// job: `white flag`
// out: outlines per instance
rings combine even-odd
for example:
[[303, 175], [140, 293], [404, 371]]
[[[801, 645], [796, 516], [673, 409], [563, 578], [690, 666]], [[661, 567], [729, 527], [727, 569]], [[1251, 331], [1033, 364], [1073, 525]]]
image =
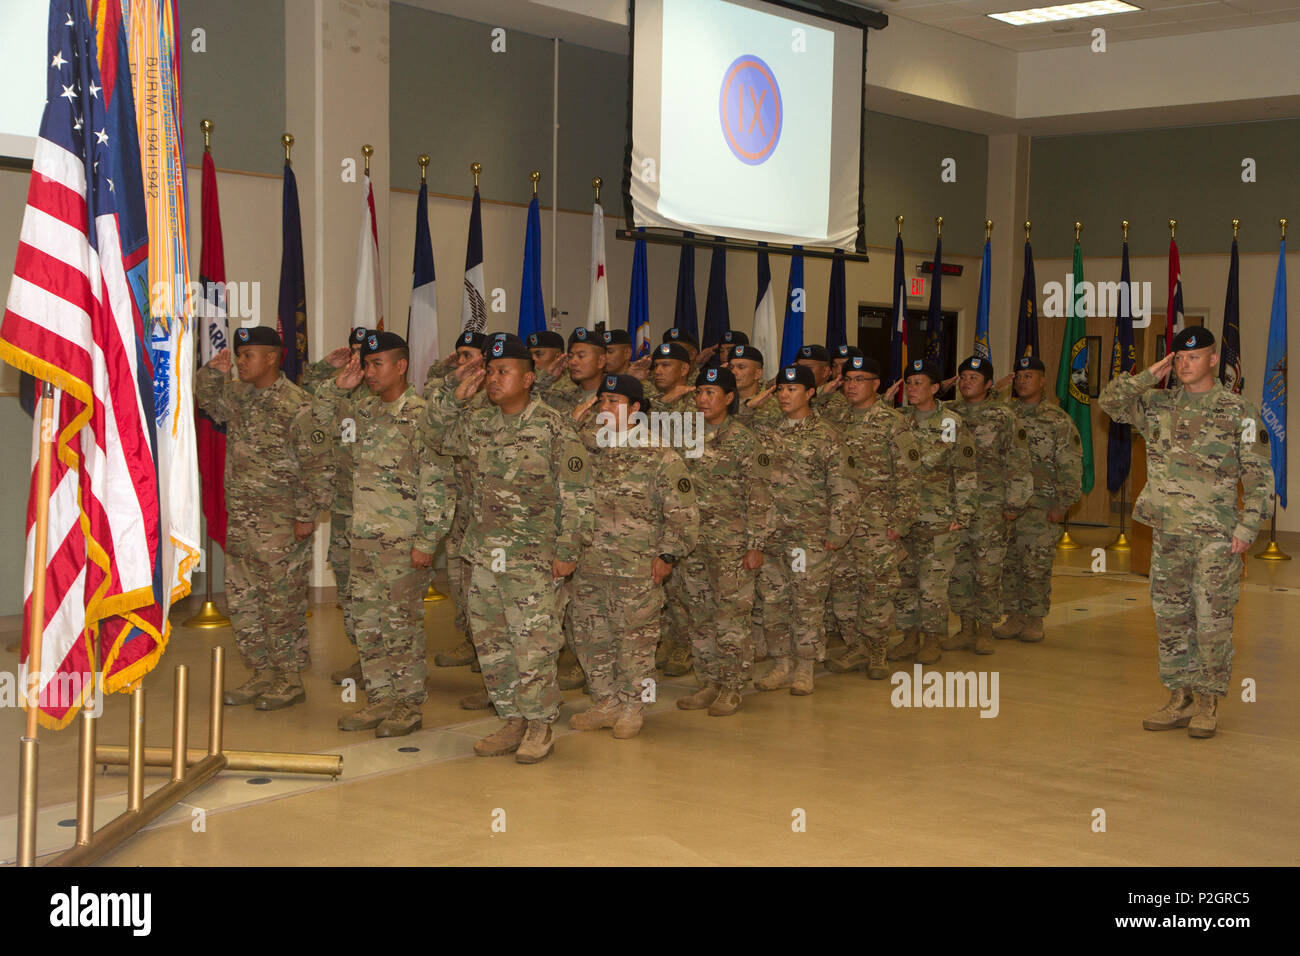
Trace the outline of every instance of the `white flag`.
[[379, 254], [372, 182], [367, 173], [363, 180], [363, 213], [361, 229], [359, 236], [356, 293], [354, 307], [353, 327], [383, 330], [383, 313]]
[[598, 323], [604, 322], [606, 329], [610, 328], [609, 321], [608, 284], [606, 272], [604, 222], [602, 207], [597, 202], [593, 208], [592, 231], [591, 289], [586, 326], [591, 330], [595, 330]]
[[773, 380], [780, 370], [781, 342], [778, 336], [774, 300], [774, 291], [772, 283], [768, 253], [760, 252], [758, 258], [758, 297], [756, 302], [753, 333], [751, 343], [764, 355], [764, 380]]

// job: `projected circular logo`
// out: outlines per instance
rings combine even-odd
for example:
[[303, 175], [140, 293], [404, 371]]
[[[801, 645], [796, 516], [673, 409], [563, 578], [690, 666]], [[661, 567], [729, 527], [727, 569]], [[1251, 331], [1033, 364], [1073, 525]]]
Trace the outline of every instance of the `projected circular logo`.
[[760, 165], [771, 156], [779, 142], [783, 119], [783, 107], [780, 90], [772, 71], [762, 59], [752, 55], [742, 55], [731, 63], [724, 75], [719, 96], [719, 113], [722, 132], [729, 148], [738, 159], [749, 165]]

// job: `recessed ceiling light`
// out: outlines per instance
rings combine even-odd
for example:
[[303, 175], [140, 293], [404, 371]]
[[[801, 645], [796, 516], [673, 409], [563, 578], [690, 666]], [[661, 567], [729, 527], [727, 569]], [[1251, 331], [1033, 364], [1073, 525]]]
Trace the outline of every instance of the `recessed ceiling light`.
[[1017, 26], [1121, 13], [1141, 11], [1141, 8], [1122, 0], [1090, 0], [1090, 2], [1069, 3], [1051, 6], [988, 14], [991, 18]]

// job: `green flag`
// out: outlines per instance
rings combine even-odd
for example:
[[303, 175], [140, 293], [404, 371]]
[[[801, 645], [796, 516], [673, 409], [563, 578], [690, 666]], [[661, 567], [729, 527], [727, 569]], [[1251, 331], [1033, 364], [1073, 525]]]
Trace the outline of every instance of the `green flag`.
[[1056, 390], [1061, 407], [1073, 420], [1080, 436], [1082, 447], [1082, 490], [1086, 495], [1094, 485], [1094, 474], [1089, 386], [1088, 377], [1090, 370], [1085, 316], [1087, 311], [1083, 285], [1083, 263], [1080, 243], [1076, 240], [1074, 247], [1071, 293], [1067, 298], [1067, 318], [1058, 367]]

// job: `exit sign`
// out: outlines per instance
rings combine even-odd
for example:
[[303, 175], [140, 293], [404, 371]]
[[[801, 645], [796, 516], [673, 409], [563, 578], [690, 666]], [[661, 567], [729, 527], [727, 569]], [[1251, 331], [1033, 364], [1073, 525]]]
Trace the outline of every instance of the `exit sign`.
[[926, 293], [926, 285], [927, 281], [925, 277], [921, 276], [911, 277], [911, 286], [908, 294], [913, 297], [924, 296]]

